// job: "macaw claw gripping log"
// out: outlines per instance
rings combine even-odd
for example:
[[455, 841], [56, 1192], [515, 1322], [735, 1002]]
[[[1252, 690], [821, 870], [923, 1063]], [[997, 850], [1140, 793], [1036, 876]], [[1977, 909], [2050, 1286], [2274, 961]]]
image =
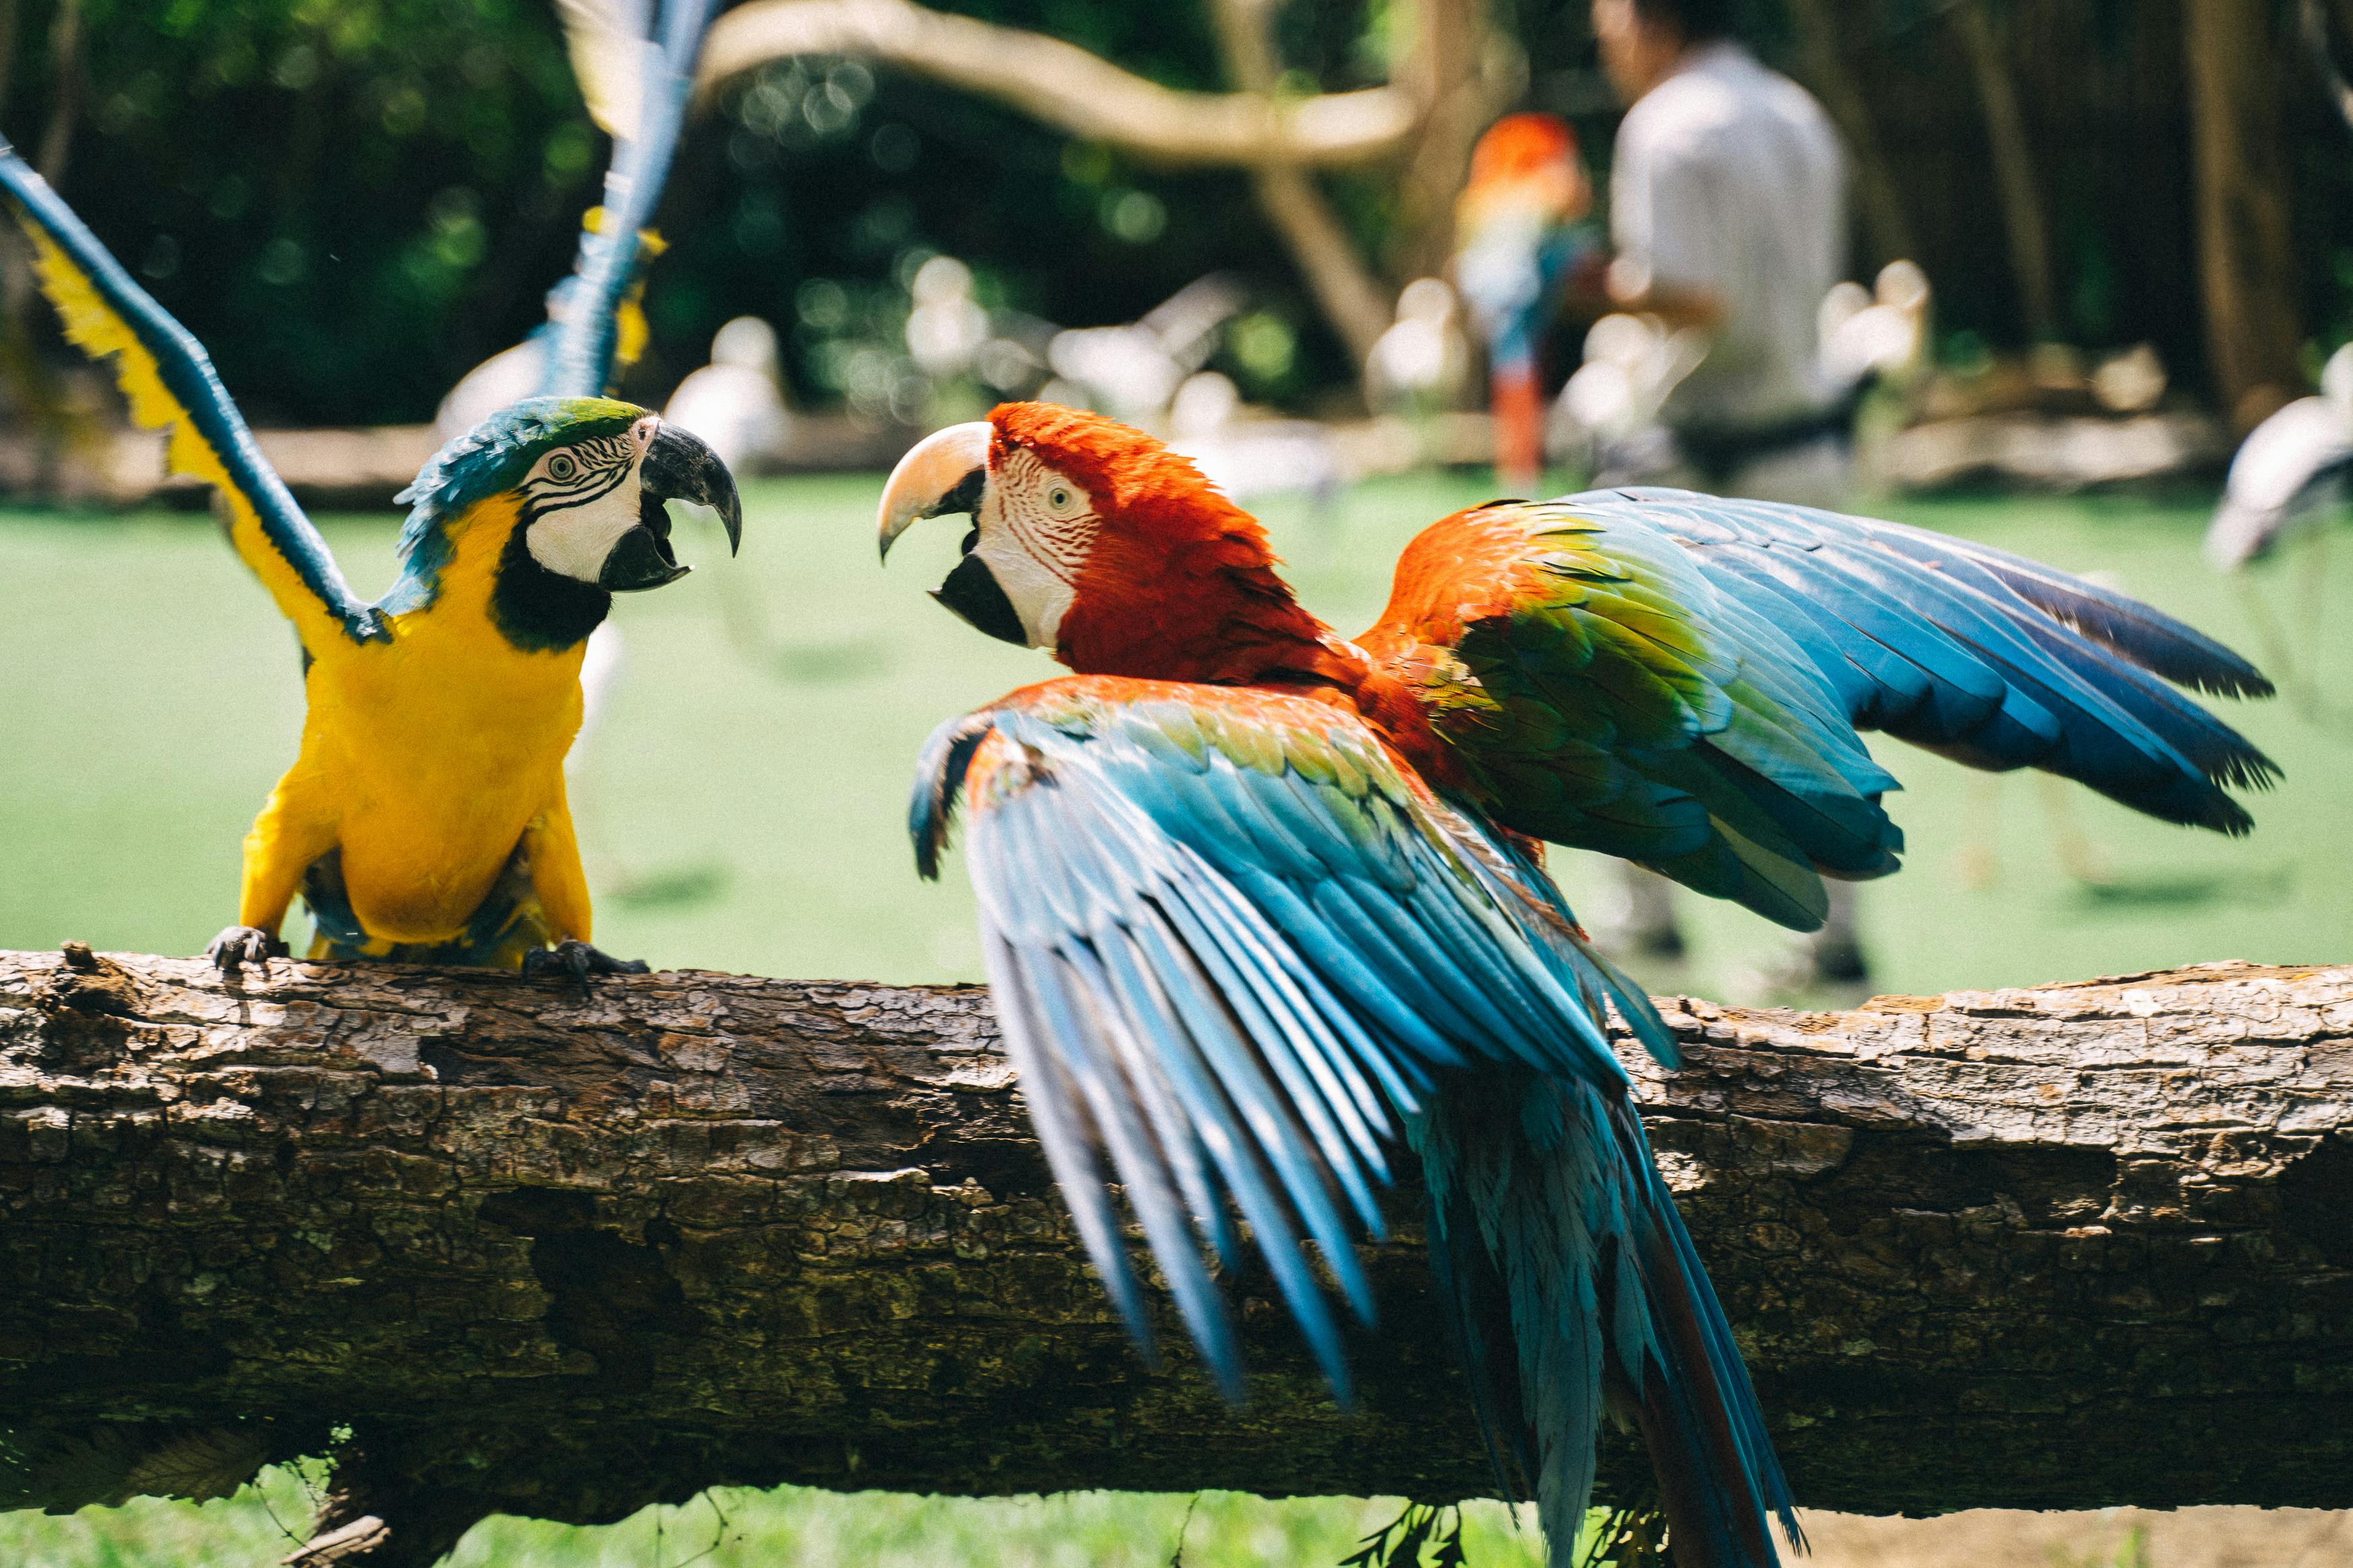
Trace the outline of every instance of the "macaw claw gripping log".
[[598, 396], [536, 396], [503, 410], [433, 457], [403, 498], [411, 502], [395, 587], [373, 605], [356, 598], [318, 532], [262, 456], [199, 344], [142, 289], [38, 175], [0, 142], [0, 194], [32, 241], [39, 280], [74, 342], [97, 359], [111, 356], [136, 421], [168, 431], [172, 468], [211, 483], [224, 500], [231, 542], [297, 628], [308, 704], [300, 751], [247, 837], [237, 921], [212, 943], [210, 956], [228, 970], [284, 952], [277, 933], [298, 889], [317, 922], [311, 955], [522, 967], [527, 955], [556, 943], [569, 973], [607, 970], [571, 951], [591, 938], [590, 901], [566, 804], [562, 763], [581, 722], [584, 645], [617, 593], [658, 587], [681, 576], [665, 502], [682, 499], [715, 508], [733, 545], [740, 540], [741, 507], [728, 470], [702, 443], [636, 405]]
[[1678, 1563], [1761, 1568], [1777, 1561], [1773, 1521], [1798, 1539], [1790, 1496], [1730, 1328], [1653, 1161], [1604, 1026], [1609, 1006], [1670, 1067], [1677, 1046], [1646, 996], [1596, 954], [1541, 864], [1544, 840], [1623, 857], [1799, 929], [1822, 922], [1825, 876], [1860, 879], [1895, 870], [1903, 839], [1881, 803], [1894, 784], [1858, 738], [1873, 728], [1980, 767], [2044, 767], [2162, 819], [2238, 834], [2251, 824], [2227, 789], [2267, 783], [2270, 761], [2175, 687], [2261, 696], [2269, 683], [2230, 650], [2135, 601], [2000, 551], [1867, 519], [1661, 489], [1488, 503], [1434, 523], [1407, 547], [1382, 620], [1350, 640], [1294, 601], [1259, 525], [1154, 439], [1093, 415], [1015, 404], [931, 437], [903, 458], [881, 498], [883, 549], [923, 517], [970, 514], [963, 557], [937, 595], [981, 631], [1051, 652], [1073, 671], [942, 725], [920, 760], [910, 826], [927, 877], [961, 812], [993, 998], [1030, 1114], [1098, 1271], [1140, 1339], [1149, 1321], [1113, 1204], [1122, 1194], [1211, 1373], [1231, 1393], [1241, 1380], [1231, 1321], [1209, 1260], [1236, 1261], [1245, 1218], [1273, 1284], [1339, 1391], [1348, 1387], [1336, 1318], [1301, 1245], [1311, 1240], [1351, 1312], [1369, 1319], [1371, 1296], [1351, 1242], [1383, 1226], [1377, 1198], [1400, 1136], [1422, 1156], [1434, 1274], [1498, 1468], [1536, 1500], [1556, 1563], [1567, 1562], [1584, 1518], [1605, 1411], [1643, 1434]]

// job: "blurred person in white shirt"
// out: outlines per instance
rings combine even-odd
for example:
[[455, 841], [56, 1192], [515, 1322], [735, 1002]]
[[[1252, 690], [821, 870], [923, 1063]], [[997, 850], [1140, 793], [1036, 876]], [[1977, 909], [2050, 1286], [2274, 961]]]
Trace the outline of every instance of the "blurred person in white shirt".
[[1817, 319], [1822, 299], [1845, 272], [1848, 226], [1845, 159], [1827, 113], [1800, 86], [1765, 67], [1729, 34], [1732, 0], [1595, 0], [1592, 16], [1606, 75], [1630, 106], [1617, 134], [1610, 181], [1610, 226], [1615, 253], [1604, 284], [1611, 307], [1702, 333], [1705, 353], [1660, 405], [1657, 420], [1670, 438], [1632, 443], [1603, 483], [1681, 483], [1717, 493], [1838, 507], [1845, 502], [1852, 405], [1822, 366]]
[[[1822, 300], [1846, 272], [1848, 224], [1846, 160], [1827, 113], [1802, 87], [1763, 65], [1730, 35], [1733, 0], [1593, 0], [1592, 21], [1605, 73], [1628, 107], [1615, 142], [1609, 195], [1614, 257], [1603, 279], [1609, 307], [1695, 334], [1704, 351], [1658, 404], [1655, 424], [1602, 447], [1596, 486], [1667, 483], [1725, 495], [1843, 509], [1851, 481], [1852, 401], [1822, 366], [1818, 320]], [[1672, 957], [1684, 948], [1673, 914], [1671, 882], [1630, 867], [1620, 939], [1635, 950]], [[1831, 916], [1800, 961], [1801, 979], [1848, 984], [1866, 979], [1849, 884], [1832, 882]]]

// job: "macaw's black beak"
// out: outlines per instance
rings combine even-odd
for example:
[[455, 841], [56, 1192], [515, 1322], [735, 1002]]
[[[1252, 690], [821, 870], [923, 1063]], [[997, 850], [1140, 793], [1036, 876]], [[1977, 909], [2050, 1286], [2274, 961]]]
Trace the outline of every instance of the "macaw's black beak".
[[599, 575], [600, 585], [612, 592], [639, 591], [660, 587], [686, 574], [690, 569], [677, 560], [670, 542], [671, 521], [663, 501], [649, 489], [640, 495], [640, 523], [624, 533], [607, 554]]
[[968, 540], [965, 555], [932, 595], [936, 601], [982, 632], [1012, 644], [1026, 647], [1030, 639], [1017, 612], [982, 558], [969, 552], [971, 546]]
[[640, 467], [640, 524], [623, 535], [607, 557], [599, 579], [603, 586], [612, 591], [636, 591], [661, 586], [686, 574], [687, 568], [677, 561], [670, 543], [670, 524], [665, 503], [675, 499], [710, 506], [719, 514], [733, 554], [741, 544], [742, 510], [737, 489], [723, 461], [702, 440], [673, 424], [658, 423]]

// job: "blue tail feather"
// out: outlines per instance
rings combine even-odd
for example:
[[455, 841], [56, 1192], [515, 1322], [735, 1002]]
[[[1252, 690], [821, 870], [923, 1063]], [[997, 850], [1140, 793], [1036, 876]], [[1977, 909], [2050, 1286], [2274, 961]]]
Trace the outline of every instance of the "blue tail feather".
[[1725, 1318], [1665, 1188], [1627, 1096], [1521, 1069], [1490, 1068], [1479, 1075], [1446, 1073], [1413, 1130], [1430, 1195], [1433, 1274], [1461, 1344], [1482, 1431], [1508, 1489], [1535, 1494], [1546, 1535], [1558, 1552], [1574, 1541], [1590, 1500], [1599, 1421], [1612, 1408], [1640, 1423], [1657, 1473], [1678, 1562], [1707, 1568], [1778, 1568], [1773, 1523], [1801, 1545], [1790, 1496]]

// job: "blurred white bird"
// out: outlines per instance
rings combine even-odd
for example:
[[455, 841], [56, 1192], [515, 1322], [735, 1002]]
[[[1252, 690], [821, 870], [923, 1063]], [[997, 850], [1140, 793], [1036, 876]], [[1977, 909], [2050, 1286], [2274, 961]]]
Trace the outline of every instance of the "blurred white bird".
[[1074, 387], [1093, 408], [1132, 424], [1157, 426], [1185, 379], [1199, 369], [1215, 349], [1219, 330], [1240, 310], [1245, 299], [1239, 281], [1223, 273], [1199, 278], [1132, 324], [1061, 330], [1048, 346], [1048, 361], [1056, 377]]
[[583, 695], [583, 716], [569, 759], [582, 754], [583, 746], [598, 726], [618, 685], [624, 666], [624, 641], [616, 623], [609, 616], [593, 631], [585, 649], [580, 679]]
[[981, 348], [991, 340], [989, 313], [975, 299], [973, 273], [965, 264], [951, 256], [936, 256], [922, 264], [911, 284], [913, 305], [904, 330], [907, 350], [920, 370], [935, 381], [955, 380], [972, 371]]
[[[441, 446], [470, 431], [496, 412], [541, 392], [545, 374], [550, 328], [543, 325], [520, 342], [490, 357], [467, 373], [445, 395], [436, 410], [433, 424], [435, 441]], [[551, 322], [556, 306], [551, 296]]]
[[686, 375], [671, 396], [661, 416], [702, 439], [737, 474], [754, 473], [784, 456], [791, 441], [792, 419], [783, 394], [777, 335], [770, 324], [758, 317], [744, 316], [728, 321], [712, 338], [710, 363]]
[[1346, 480], [1338, 447], [1324, 426], [1312, 421], [1249, 415], [1238, 389], [1229, 378], [1216, 372], [1200, 372], [1187, 379], [1176, 393], [1169, 408], [1169, 449], [1192, 459], [1203, 477], [1238, 504], [1269, 494], [1306, 492], [1319, 520], [1328, 516]]
[[2353, 342], [2337, 349], [2324, 367], [2319, 395], [2290, 402], [2249, 433], [2231, 464], [2223, 496], [2205, 540], [2206, 557], [2219, 570], [2232, 571], [2267, 554], [2295, 526], [2316, 519], [2344, 500], [2348, 472], [2353, 470]]
[[1367, 354], [1365, 369], [1366, 400], [1374, 412], [1421, 416], [1459, 406], [1471, 381], [1472, 353], [1458, 299], [1451, 287], [1441, 279], [1423, 278], [1408, 284], [1398, 299], [1395, 322], [1381, 334]]
[[1820, 353], [1826, 378], [1834, 387], [1853, 388], [1871, 377], [1886, 384], [1907, 384], [1925, 368], [1930, 293], [1926, 275], [1914, 262], [1897, 259], [1880, 270], [1873, 291], [1849, 280], [1833, 285], [1818, 311]]
[[1587, 331], [1583, 362], [1555, 401], [1546, 440], [1555, 456], [1600, 471], [1621, 467], [1634, 472], [1646, 472], [1651, 459], [1634, 455], [1637, 447], [1672, 447], [1672, 438], [1657, 420], [1665, 399], [1704, 357], [1708, 342], [1704, 331], [1688, 328], [1670, 331], [1656, 316], [1615, 313], [1599, 318]]

